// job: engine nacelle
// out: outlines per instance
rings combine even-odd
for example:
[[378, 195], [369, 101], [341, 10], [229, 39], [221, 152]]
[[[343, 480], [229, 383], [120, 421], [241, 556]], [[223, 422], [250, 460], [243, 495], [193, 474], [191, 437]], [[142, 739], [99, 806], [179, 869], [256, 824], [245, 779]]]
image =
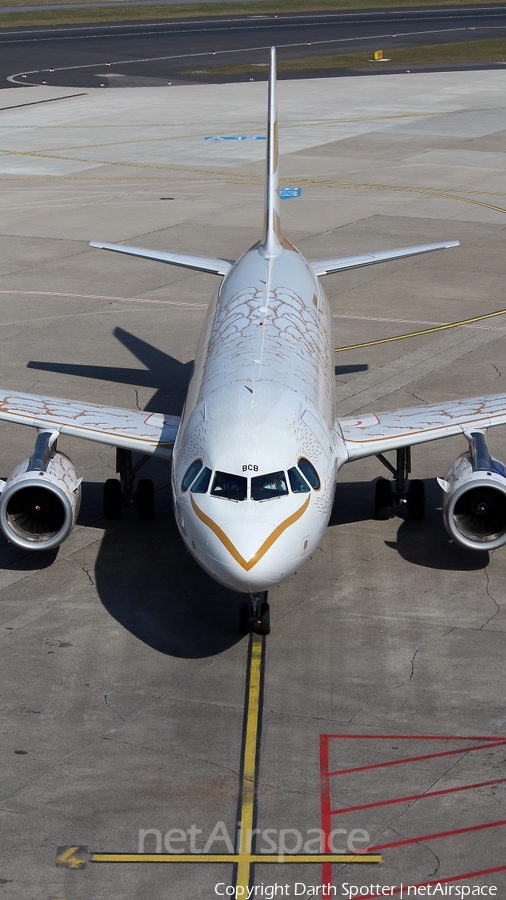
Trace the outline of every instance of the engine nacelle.
[[458, 458], [446, 476], [445, 480], [438, 480], [443, 490], [443, 513], [445, 526], [452, 539], [466, 548], [476, 550], [493, 550], [506, 544], [506, 468], [499, 462], [491, 458], [488, 451], [484, 434], [478, 432], [470, 435], [470, 451]]
[[59, 546], [68, 536], [77, 518], [81, 499], [81, 482], [69, 457], [51, 448], [51, 438], [54, 445], [56, 437], [46, 432], [39, 434], [32, 457], [18, 465], [3, 486], [0, 501], [0, 527], [8, 540], [20, 548], [32, 550], [47, 550]]

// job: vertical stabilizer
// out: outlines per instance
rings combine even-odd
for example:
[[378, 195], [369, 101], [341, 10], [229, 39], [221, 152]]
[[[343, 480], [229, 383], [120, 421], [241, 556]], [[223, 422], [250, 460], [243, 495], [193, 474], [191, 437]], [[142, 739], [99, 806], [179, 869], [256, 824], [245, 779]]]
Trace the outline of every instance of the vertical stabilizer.
[[282, 249], [281, 240], [279, 205], [279, 165], [278, 142], [277, 104], [276, 87], [276, 48], [271, 46], [270, 55], [268, 96], [267, 150], [266, 195], [265, 218], [265, 234], [259, 249], [261, 255], [267, 258], [279, 255]]

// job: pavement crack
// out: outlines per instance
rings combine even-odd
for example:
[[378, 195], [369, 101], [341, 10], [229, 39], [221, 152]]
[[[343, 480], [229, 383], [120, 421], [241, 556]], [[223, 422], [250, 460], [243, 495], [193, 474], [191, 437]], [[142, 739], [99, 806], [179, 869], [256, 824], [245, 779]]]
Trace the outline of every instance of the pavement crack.
[[430, 644], [443, 639], [454, 631], [457, 626], [453, 626], [441, 635], [432, 638], [428, 638], [420, 643], [415, 649], [410, 661], [410, 673], [408, 678], [394, 686], [386, 689], [378, 691], [371, 696], [351, 717], [348, 721], [348, 724], [352, 724], [357, 716], [373, 702], [377, 700], [380, 696], [387, 695], [412, 682], [414, 677], [415, 669], [415, 662], [418, 653], [423, 646]]
[[89, 571], [94, 567], [90, 566], [89, 568], [84, 564], [80, 566], [82, 570], [88, 578], [90, 584], [95, 587], [95, 582], [91, 576]]
[[299, 790], [292, 788], [288, 788], [284, 786], [277, 785], [271, 782], [262, 781], [262, 787], [269, 788], [277, 792], [286, 794], [295, 795], [314, 797], [320, 797], [319, 791]]
[[406, 392], [413, 397], [415, 399], [426, 405], [428, 405], [428, 401], [417, 394], [413, 391], [409, 390]]
[[491, 363], [492, 367], [496, 372], [497, 373], [497, 377], [502, 377], [502, 373], [497, 366], [493, 363]]
[[103, 451], [99, 451], [98, 454], [97, 454], [103, 465], [115, 472], [115, 467], [111, 465], [111, 463], [103, 457]]
[[485, 566], [483, 570], [484, 572], [486, 581], [485, 588], [486, 593], [492, 601], [496, 608], [494, 613], [480, 626], [476, 630], [481, 630], [493, 620], [500, 612], [501, 608], [497, 601], [490, 591], [490, 579], [488, 571], [488, 566]]
[[139, 403], [139, 394], [138, 389], [135, 389], [135, 401], [136, 409], [140, 411], [142, 411], [140, 406]]
[[423, 842], [422, 846], [430, 852], [435, 859], [436, 862], [435, 867], [431, 872], [427, 873], [426, 877], [432, 878], [436, 875], [440, 868], [441, 863], [440, 859], [434, 850], [427, 844]]
[[113, 691], [106, 691], [108, 692], [104, 692], [104, 700], [106, 705], [121, 721], [125, 721], [124, 717], [120, 715], [114, 707], [110, 704], [108, 699], [108, 695], [112, 693], [116, 693]]
[[212, 761], [205, 757], [194, 756], [175, 751], [171, 748], [164, 750], [138, 744], [128, 741], [119, 741], [113, 736], [105, 735], [103, 739], [116, 743], [153, 753], [164, 755], [170, 755], [171, 758], [178, 758], [193, 762], [202, 762], [214, 767], [227, 771], [236, 777], [239, 777], [239, 771], [231, 767]]

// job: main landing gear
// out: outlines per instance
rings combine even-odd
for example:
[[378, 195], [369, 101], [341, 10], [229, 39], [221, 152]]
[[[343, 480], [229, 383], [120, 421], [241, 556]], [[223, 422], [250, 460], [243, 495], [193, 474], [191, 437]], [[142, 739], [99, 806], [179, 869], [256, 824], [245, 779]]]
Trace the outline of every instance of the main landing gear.
[[251, 594], [248, 602], [241, 603], [239, 610], [239, 629], [241, 634], [245, 635], [252, 631], [257, 634], [262, 635], [268, 635], [270, 632], [270, 607], [268, 601], [268, 591]]
[[404, 447], [396, 450], [396, 463], [394, 467], [383, 454], [378, 454], [377, 458], [392, 474], [394, 479], [393, 483], [385, 478], [379, 478], [376, 483], [375, 490], [374, 518], [378, 520], [387, 520], [393, 515], [393, 503], [406, 504], [408, 511], [408, 519], [415, 521], [423, 520], [425, 513], [425, 488], [422, 480], [410, 480], [407, 488], [408, 477], [411, 471], [411, 447]]
[[122, 508], [134, 504], [137, 509], [138, 518], [142, 520], [154, 519], [154, 489], [153, 482], [149, 479], [141, 479], [138, 483], [136, 492], [134, 489], [135, 475], [150, 457], [145, 454], [134, 467], [132, 463], [132, 451], [116, 448], [116, 470], [120, 476], [120, 480], [115, 478], [109, 479], [104, 483], [103, 501], [104, 517], [108, 519], [117, 519], [121, 516]]

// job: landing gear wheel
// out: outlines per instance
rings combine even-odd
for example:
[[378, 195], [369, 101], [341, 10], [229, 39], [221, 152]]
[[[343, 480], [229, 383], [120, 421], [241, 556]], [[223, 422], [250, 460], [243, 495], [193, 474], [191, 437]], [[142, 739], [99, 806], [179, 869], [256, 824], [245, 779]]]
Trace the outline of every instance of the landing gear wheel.
[[143, 479], [139, 481], [135, 497], [135, 502], [137, 509], [138, 518], [141, 520], [150, 520], [154, 518], [155, 505], [154, 498], [154, 487], [153, 482], [149, 479]]
[[390, 482], [384, 478], [379, 478], [376, 483], [375, 487], [374, 518], [377, 520], [387, 520], [391, 518], [392, 514], [393, 501], [392, 494], [392, 487]]
[[241, 634], [247, 634], [251, 631], [256, 634], [261, 635], [268, 635], [270, 632], [270, 607], [268, 601], [268, 591], [252, 594], [251, 593], [249, 602], [244, 602], [240, 604], [239, 611], [239, 630]]
[[265, 602], [262, 607], [260, 619], [260, 629], [259, 633], [262, 635], [269, 635], [271, 630], [270, 625], [270, 607], [268, 602]]
[[419, 521], [423, 519], [425, 515], [425, 491], [424, 482], [421, 480], [412, 480], [409, 484], [407, 503], [408, 507], [408, 519], [414, 521]]
[[121, 484], [116, 478], [106, 480], [103, 492], [103, 506], [104, 518], [112, 520], [120, 518], [122, 509], [123, 500]]
[[245, 602], [240, 604], [239, 611], [239, 630], [240, 634], [245, 635], [249, 634], [250, 630], [250, 620], [251, 612], [249, 603]]
[[253, 630], [255, 634], [262, 635], [266, 635], [270, 634], [270, 608], [269, 603], [265, 600], [259, 607], [257, 614], [253, 621]]

